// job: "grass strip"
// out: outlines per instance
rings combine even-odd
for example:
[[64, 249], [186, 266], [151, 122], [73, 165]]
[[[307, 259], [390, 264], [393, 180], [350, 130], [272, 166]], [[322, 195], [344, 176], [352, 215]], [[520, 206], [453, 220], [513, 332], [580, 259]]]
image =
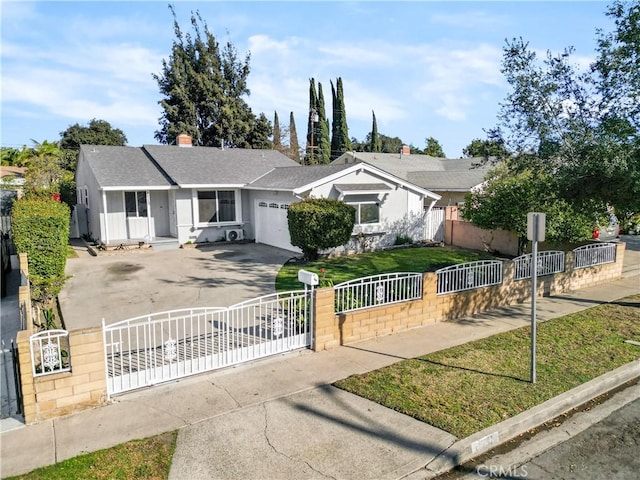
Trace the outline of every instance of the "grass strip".
[[626, 339], [640, 340], [640, 294], [616, 302], [600, 305], [577, 313], [540, 323], [537, 329], [537, 383], [530, 384], [530, 327], [524, 327], [490, 337], [394, 364], [387, 367], [360, 375], [353, 375], [334, 384], [338, 387], [415, 418], [462, 438], [527, 410], [551, 398], [640, 357], [640, 347], [625, 343]]
[[27, 474], [12, 477], [8, 480], [75, 480], [79, 479], [114, 480], [137, 479], [164, 480], [168, 478], [172, 458], [175, 448], [177, 436], [177, 430], [145, 439], [135, 440], [118, 445], [114, 447], [75, 457], [50, 466], [39, 468]]

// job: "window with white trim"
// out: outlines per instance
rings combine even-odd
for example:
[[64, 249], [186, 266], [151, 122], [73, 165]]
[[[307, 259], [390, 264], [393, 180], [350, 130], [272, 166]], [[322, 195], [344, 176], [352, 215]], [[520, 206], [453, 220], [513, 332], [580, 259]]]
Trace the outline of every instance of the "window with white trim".
[[197, 192], [198, 208], [198, 217], [199, 223], [215, 224], [218, 223], [230, 223], [237, 222], [236, 211], [236, 192], [233, 190], [203, 190]]
[[125, 209], [127, 217], [148, 217], [147, 196], [145, 191], [134, 191], [132, 192], [124, 192], [125, 200]]
[[358, 225], [371, 224], [375, 224], [380, 223], [380, 207], [379, 203], [375, 202], [348, 202], [348, 204], [353, 206], [356, 210], [356, 219], [355, 224]]

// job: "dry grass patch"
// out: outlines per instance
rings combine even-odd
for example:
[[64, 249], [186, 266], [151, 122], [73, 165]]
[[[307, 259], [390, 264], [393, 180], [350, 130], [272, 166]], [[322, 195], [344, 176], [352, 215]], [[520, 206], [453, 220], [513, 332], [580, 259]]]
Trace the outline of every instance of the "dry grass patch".
[[461, 438], [520, 413], [609, 371], [640, 358], [640, 347], [624, 343], [626, 339], [640, 340], [640, 294], [613, 303], [600, 305], [575, 314], [540, 323], [537, 330], [537, 384], [530, 384], [530, 327], [522, 328], [392, 365], [366, 374], [350, 376], [334, 385], [435, 426]]
[[66, 480], [89, 479], [103, 480], [132, 479], [164, 480], [168, 478], [171, 461], [175, 448], [177, 432], [170, 432], [146, 439], [132, 441], [110, 448], [72, 458], [54, 465], [37, 469], [27, 474], [14, 477], [10, 479], [39, 480]]

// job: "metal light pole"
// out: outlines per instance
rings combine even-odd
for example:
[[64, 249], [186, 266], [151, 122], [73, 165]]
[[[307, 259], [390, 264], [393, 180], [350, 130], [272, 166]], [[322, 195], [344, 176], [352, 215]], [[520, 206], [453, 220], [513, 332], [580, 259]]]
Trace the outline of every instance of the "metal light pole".
[[314, 155], [314, 138], [315, 124], [319, 121], [319, 117], [315, 108], [311, 108], [310, 112], [311, 134], [311, 143], [310, 141], [311, 157], [310, 163], [311, 165], [315, 164]]

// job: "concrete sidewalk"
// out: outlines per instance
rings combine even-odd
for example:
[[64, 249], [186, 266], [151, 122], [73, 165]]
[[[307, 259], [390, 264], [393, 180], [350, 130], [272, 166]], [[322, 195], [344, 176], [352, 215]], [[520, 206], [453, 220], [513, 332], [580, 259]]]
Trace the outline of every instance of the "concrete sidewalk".
[[[170, 475], [172, 479], [220, 478], [224, 479], [319, 478], [401, 478], [423, 467], [460, 440], [443, 431], [330, 386], [332, 382], [352, 374], [370, 371], [395, 362], [467, 342], [529, 324], [530, 304], [520, 304], [453, 322], [445, 322], [318, 353], [304, 350], [236, 367], [197, 376], [116, 397], [109, 405], [2, 433], [1, 438], [1, 472], [3, 477], [23, 473], [91, 451], [176, 429], [180, 431]], [[550, 319], [640, 292], [640, 277], [633, 275], [604, 285], [538, 300], [538, 320]]]

